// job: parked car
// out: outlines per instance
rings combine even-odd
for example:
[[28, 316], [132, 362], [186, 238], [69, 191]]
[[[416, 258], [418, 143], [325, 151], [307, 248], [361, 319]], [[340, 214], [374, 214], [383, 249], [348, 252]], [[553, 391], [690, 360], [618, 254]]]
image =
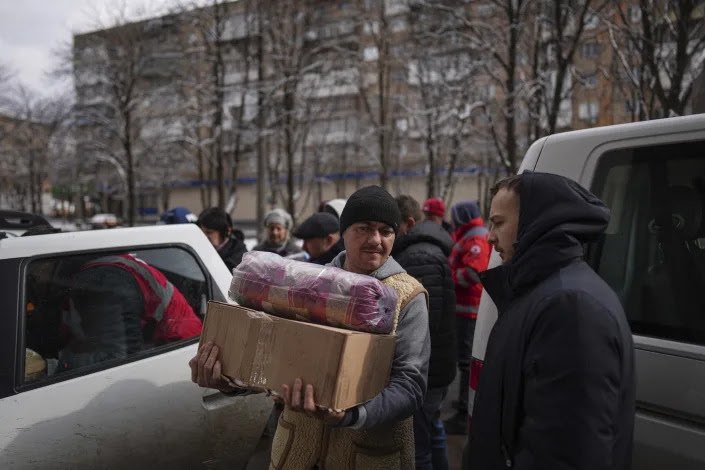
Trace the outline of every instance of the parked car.
[[[705, 114], [591, 129], [552, 135], [539, 140], [529, 148], [520, 169], [559, 174], [575, 180], [598, 196], [611, 208], [612, 217], [604, 238], [586, 249], [586, 259], [620, 297], [633, 332], [636, 352], [637, 394], [633, 460], [633, 470], [664, 469], [694, 470], [705, 468], [705, 304], [705, 146]], [[496, 308], [487, 294], [483, 292], [473, 344], [471, 386], [476, 386], [490, 333], [497, 316]], [[501, 263], [497, 253], [493, 252], [490, 268]]]
[[51, 225], [43, 216], [26, 212], [10, 210], [0, 210], [0, 238], [18, 237], [31, 228], [44, 225]]
[[[105, 256], [130, 254], [159, 270], [184, 297], [195, 314], [203, 318], [208, 300], [226, 301], [231, 276], [218, 254], [196, 225], [186, 224], [53, 234], [0, 240], [0, 439], [0, 469], [113, 468], [243, 468], [262, 435], [272, 407], [271, 399], [262, 396], [228, 397], [214, 390], [205, 390], [192, 383], [188, 361], [196, 353], [198, 337], [160, 345], [145, 342], [138, 351], [121, 358], [97, 361], [87, 365], [72, 366], [63, 362], [68, 335], [79, 335], [96, 318], [76, 317], [72, 291], [76, 286], [77, 273]], [[118, 338], [91, 338], [87, 342], [106, 340], [120, 342]]]
[[110, 228], [116, 227], [119, 223], [119, 219], [115, 214], [107, 213], [100, 213], [96, 214], [89, 219], [90, 224], [93, 229]]

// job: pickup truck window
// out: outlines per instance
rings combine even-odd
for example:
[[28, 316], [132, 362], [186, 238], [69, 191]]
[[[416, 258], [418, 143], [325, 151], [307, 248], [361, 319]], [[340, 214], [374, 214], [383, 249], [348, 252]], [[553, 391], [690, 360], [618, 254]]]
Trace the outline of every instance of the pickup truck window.
[[207, 277], [193, 256], [184, 249], [169, 247], [122, 252], [70, 255], [32, 260], [25, 270], [24, 326], [25, 352], [24, 383], [39, 381], [71, 371], [90, 372], [107, 366], [107, 361], [115, 365], [160, 348], [199, 336], [209, 291]]
[[606, 234], [602, 240], [588, 248], [588, 259], [594, 268], [617, 293], [623, 304], [634, 334], [705, 345], [705, 220], [705, 141], [628, 149], [605, 153], [600, 159], [592, 190], [612, 209], [612, 218]]

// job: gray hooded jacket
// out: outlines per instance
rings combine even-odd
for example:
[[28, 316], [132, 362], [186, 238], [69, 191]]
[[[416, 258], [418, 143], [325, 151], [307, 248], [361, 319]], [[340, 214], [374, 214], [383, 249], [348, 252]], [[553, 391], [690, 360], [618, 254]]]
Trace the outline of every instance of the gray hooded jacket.
[[[340, 425], [356, 429], [370, 428], [389, 423], [403, 420], [413, 415], [422, 405], [427, 386], [427, 376], [430, 353], [430, 341], [426, 300], [423, 295], [419, 295], [409, 302], [399, 315], [396, 333], [397, 339], [389, 384], [378, 395], [367, 402], [347, 412]], [[391, 256], [380, 268], [370, 275], [381, 280], [393, 275], [406, 272]], [[329, 265], [334, 267], [343, 268], [347, 252], [343, 251]]]

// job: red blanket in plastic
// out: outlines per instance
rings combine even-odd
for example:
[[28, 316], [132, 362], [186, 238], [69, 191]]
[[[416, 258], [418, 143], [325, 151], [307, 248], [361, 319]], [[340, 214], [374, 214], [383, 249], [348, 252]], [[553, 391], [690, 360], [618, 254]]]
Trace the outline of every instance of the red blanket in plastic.
[[246, 252], [241, 263], [234, 270], [229, 296], [233, 300], [244, 306], [282, 317], [306, 321], [364, 332], [386, 334], [392, 332], [397, 299], [396, 291], [373, 277], [348, 272], [342, 269], [286, 259], [271, 252]]

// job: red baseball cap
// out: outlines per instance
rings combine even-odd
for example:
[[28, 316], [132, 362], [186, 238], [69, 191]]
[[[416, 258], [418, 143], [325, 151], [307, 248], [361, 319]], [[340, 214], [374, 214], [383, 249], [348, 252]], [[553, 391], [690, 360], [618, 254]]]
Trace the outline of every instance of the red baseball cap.
[[445, 215], [446, 208], [444, 203], [441, 199], [437, 198], [430, 198], [425, 201], [422, 207], [423, 212], [434, 215], [443, 216]]

